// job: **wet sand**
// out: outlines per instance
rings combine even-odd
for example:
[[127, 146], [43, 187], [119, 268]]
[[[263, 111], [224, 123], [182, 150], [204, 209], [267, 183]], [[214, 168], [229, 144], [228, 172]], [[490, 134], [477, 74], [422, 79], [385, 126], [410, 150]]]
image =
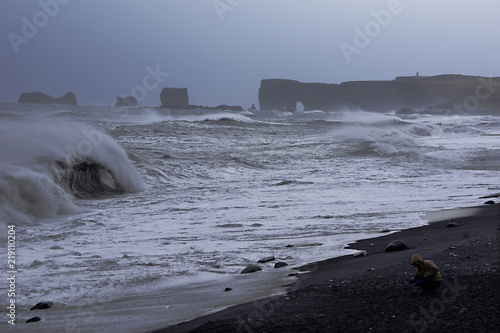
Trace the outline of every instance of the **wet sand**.
[[[497, 331], [500, 326], [500, 287], [499, 260], [500, 204], [439, 212], [430, 218], [438, 221], [427, 225], [357, 242], [348, 246], [352, 249], [364, 250], [369, 254], [361, 257], [345, 256], [307, 265], [296, 270], [297, 278], [287, 294], [239, 305], [177, 325], [164, 328], [154, 332], [393, 332], [425, 332], [467, 331], [490, 332]], [[418, 288], [408, 283], [414, 272], [409, 260], [414, 253], [419, 253], [425, 259], [431, 259], [437, 264], [443, 276], [443, 283], [435, 294], [422, 294]], [[385, 252], [385, 248], [392, 240], [403, 239], [408, 245], [409, 249], [395, 252]], [[451, 218], [459, 227], [446, 228]]]

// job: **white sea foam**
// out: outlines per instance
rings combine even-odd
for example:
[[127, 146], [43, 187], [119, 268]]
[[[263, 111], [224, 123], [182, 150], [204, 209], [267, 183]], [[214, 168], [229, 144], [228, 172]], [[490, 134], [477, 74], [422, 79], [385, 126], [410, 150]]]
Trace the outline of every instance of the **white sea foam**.
[[380, 113], [369, 112], [358, 110], [350, 110], [346, 111], [330, 113], [328, 119], [332, 121], [336, 121], [350, 123], [378, 123], [396, 121], [401, 121], [401, 118], [393, 115]]
[[2, 168], [0, 172], [0, 215], [4, 223], [9, 222], [14, 223], [27, 222], [37, 218], [48, 218], [63, 214], [74, 213], [78, 211], [72, 200], [70, 193], [66, 191], [62, 180], [77, 161], [89, 161], [100, 165], [111, 174], [113, 180], [106, 179], [104, 174], [95, 175], [102, 177], [103, 184], [117, 183], [126, 193], [145, 189], [141, 178], [129, 160], [124, 150], [109, 136], [89, 126], [72, 122], [60, 121], [27, 121], [23, 122], [17, 121], [4, 122], [0, 124], [0, 152]]
[[253, 121], [252, 119], [242, 114], [225, 112], [221, 112], [219, 113], [209, 113], [198, 115], [188, 115], [177, 117], [176, 116], [176, 120], [190, 121], [194, 122], [205, 121], [216, 121], [227, 120], [246, 123], [252, 123]]

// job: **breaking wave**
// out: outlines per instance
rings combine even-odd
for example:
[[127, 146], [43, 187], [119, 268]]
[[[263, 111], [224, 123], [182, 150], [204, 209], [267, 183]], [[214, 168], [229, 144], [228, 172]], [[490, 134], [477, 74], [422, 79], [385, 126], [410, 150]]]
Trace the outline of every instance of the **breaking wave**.
[[75, 205], [74, 198], [95, 198], [107, 195], [144, 190], [143, 181], [121, 146], [106, 134], [89, 126], [71, 122], [17, 122], [13, 121], [0, 124], [0, 171], [0, 218], [2, 223], [27, 223], [36, 219], [47, 218], [78, 212], [79, 208]]

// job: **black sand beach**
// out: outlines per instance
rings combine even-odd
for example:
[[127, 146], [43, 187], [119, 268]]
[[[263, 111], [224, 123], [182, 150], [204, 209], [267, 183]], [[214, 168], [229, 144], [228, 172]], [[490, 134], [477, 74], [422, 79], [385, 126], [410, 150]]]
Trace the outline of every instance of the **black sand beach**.
[[[155, 331], [156, 333], [169, 332], [419, 332], [497, 332], [500, 326], [499, 254], [500, 204], [442, 212], [441, 220], [422, 227], [409, 229], [372, 239], [362, 240], [350, 245], [351, 249], [366, 250], [369, 255], [360, 257], [346, 256], [307, 265], [299, 269], [297, 282], [290, 286], [290, 292], [285, 295], [240, 305], [184, 323]], [[443, 283], [435, 294], [422, 294], [418, 288], [407, 283], [415, 272], [409, 261], [414, 253], [419, 253], [425, 259], [432, 259], [438, 266], [443, 276]], [[385, 247], [392, 241], [398, 239], [404, 240], [409, 248], [403, 251], [385, 252]], [[458, 227], [446, 228], [451, 217]], [[465, 216], [455, 217], [457, 213]]]

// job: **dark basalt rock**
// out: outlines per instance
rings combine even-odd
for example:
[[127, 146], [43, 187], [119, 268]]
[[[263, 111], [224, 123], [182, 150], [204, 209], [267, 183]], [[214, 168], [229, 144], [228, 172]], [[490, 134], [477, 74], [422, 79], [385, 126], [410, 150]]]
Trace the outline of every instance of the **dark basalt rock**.
[[458, 223], [454, 222], [449, 222], [446, 227], [449, 228], [458, 227]]
[[31, 318], [30, 318], [25, 322], [28, 323], [41, 321], [41, 318], [39, 317], [33, 317]]
[[161, 105], [162, 108], [168, 108], [181, 109], [187, 107], [189, 104], [187, 88], [163, 88], [160, 95]]
[[62, 97], [58, 98], [54, 98], [48, 95], [44, 94], [40, 92], [34, 92], [32, 93], [23, 93], [19, 98], [18, 103], [46, 104], [54, 104], [73, 105], [77, 105], [76, 95], [72, 92], [68, 92]]
[[269, 262], [275, 260], [275, 257], [274, 256], [271, 256], [263, 258], [259, 260], [258, 259], [258, 263], [264, 263]]
[[254, 273], [255, 272], [262, 270], [262, 268], [260, 266], [256, 265], [248, 265], [240, 274]]
[[48, 309], [52, 307], [52, 303], [50, 302], [39, 302], [29, 310], [37, 310]]
[[283, 267], [288, 266], [288, 264], [284, 262], [277, 262], [274, 266], [274, 268], [279, 268]]
[[207, 107], [208, 109], [217, 110], [221, 110], [238, 111], [243, 111], [243, 108], [240, 106], [232, 106], [223, 104], [215, 107]]
[[483, 204], [488, 205], [493, 205], [496, 203], [492, 200], [488, 200], [490, 201], [487, 201]]
[[396, 240], [387, 245], [385, 252], [392, 252], [397, 251], [404, 250], [408, 248], [407, 244], [402, 240]]

